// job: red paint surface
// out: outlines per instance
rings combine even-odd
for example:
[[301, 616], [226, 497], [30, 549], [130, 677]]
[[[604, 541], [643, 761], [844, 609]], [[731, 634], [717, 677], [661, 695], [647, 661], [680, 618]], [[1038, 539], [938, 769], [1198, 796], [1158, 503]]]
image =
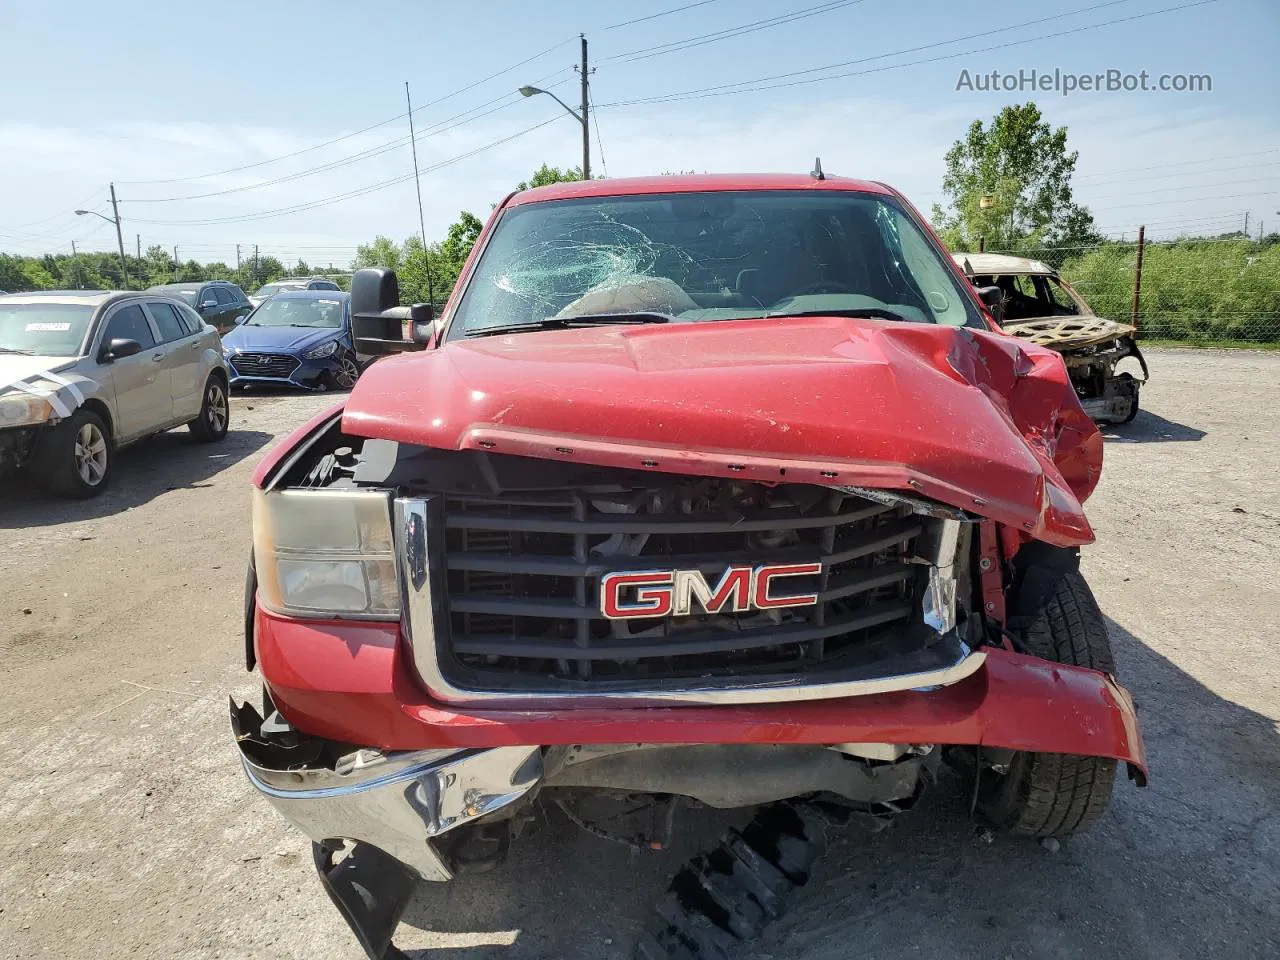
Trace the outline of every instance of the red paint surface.
[[676, 193], [756, 190], [855, 191], [881, 195], [898, 195], [883, 184], [844, 177], [828, 177], [819, 181], [806, 174], [715, 174], [624, 178], [558, 183], [512, 194], [504, 206], [515, 206], [544, 201], [591, 197], [627, 196]]
[[291, 724], [311, 734], [384, 749], [616, 743], [815, 743], [866, 742], [976, 744], [1012, 749], [1113, 757], [1145, 770], [1145, 757], [1131, 697], [1107, 675], [1088, 669], [1063, 666], [998, 649], [989, 650], [986, 666], [963, 682], [928, 693], [906, 692], [832, 700], [749, 706], [583, 709], [504, 711], [448, 707], [426, 698], [409, 671], [396, 624], [310, 623], [279, 618], [258, 609], [255, 632], [258, 662], [278, 707]]
[[758, 480], [869, 486], [913, 491], [996, 520], [1051, 543], [1070, 546], [1093, 540], [1081, 503], [1097, 483], [1102, 451], [1101, 436], [1080, 407], [1058, 354], [1001, 334], [939, 326], [819, 317], [549, 331], [451, 342], [438, 349], [380, 361], [361, 378], [348, 400], [342, 425], [347, 433], [449, 449], [470, 449], [634, 468], [656, 461], [658, 471]]

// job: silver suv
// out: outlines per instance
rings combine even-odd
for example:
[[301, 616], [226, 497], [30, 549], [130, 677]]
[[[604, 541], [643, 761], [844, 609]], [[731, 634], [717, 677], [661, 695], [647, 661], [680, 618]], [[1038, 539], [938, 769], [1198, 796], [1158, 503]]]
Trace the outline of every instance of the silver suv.
[[0, 295], [0, 473], [22, 468], [65, 497], [88, 498], [103, 492], [110, 480], [115, 450], [126, 444], [185, 423], [198, 440], [215, 443], [225, 438], [229, 424], [228, 375], [217, 332], [180, 300], [151, 293], [66, 291]]

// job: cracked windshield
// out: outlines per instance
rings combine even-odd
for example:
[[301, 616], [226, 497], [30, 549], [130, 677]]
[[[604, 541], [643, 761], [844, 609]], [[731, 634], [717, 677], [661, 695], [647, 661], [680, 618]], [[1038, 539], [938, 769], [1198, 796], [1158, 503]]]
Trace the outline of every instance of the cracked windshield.
[[902, 209], [886, 196], [845, 192], [755, 191], [689, 193], [574, 199], [518, 206], [504, 214], [464, 293], [453, 330], [473, 336], [509, 329], [614, 320], [641, 322], [701, 322], [777, 316], [833, 315], [961, 326], [979, 321], [941, 255]]

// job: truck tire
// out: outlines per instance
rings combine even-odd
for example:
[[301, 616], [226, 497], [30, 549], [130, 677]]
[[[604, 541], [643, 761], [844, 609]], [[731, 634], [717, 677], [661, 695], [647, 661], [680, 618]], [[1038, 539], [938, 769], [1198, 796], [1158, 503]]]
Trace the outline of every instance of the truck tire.
[[[1087, 830], [1108, 811], [1117, 763], [1114, 759], [1060, 754], [1015, 752], [1004, 775], [982, 769], [977, 809], [994, 824], [1016, 834], [1037, 837], [1060, 837]], [[1114, 673], [1114, 662], [1104, 618], [1086, 581], [1076, 568], [1057, 572], [1057, 580], [1039, 614], [1023, 632], [1021, 638], [1027, 653], [1052, 661]]]
[[101, 494], [110, 483], [115, 450], [111, 431], [102, 417], [93, 411], [81, 408], [59, 424], [43, 440], [36, 461], [36, 473], [46, 479], [51, 489], [59, 496], [74, 499], [87, 499]]

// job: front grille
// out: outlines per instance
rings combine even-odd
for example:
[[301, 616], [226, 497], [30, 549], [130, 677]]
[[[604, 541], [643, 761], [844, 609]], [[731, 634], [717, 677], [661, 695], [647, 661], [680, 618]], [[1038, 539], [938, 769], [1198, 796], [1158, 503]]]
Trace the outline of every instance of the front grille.
[[301, 363], [297, 358], [289, 355], [262, 353], [240, 353], [233, 356], [229, 362], [239, 375], [254, 377], [289, 378]]
[[[939, 638], [921, 622], [920, 595], [927, 568], [918, 562], [915, 543], [935, 520], [895, 507], [817, 486], [763, 484], [616, 471], [595, 471], [590, 485], [497, 494], [443, 493], [444, 558], [433, 557], [445, 588], [448, 630], [436, 629], [441, 673], [458, 686], [536, 689], [543, 685], [725, 681], [846, 672], [924, 649]], [[821, 575], [788, 578], [786, 593], [818, 593], [817, 605], [762, 611], [706, 613], [696, 602], [690, 615], [611, 621], [600, 612], [599, 579], [608, 572], [632, 570], [700, 570], [713, 585], [729, 566], [821, 562]]]

